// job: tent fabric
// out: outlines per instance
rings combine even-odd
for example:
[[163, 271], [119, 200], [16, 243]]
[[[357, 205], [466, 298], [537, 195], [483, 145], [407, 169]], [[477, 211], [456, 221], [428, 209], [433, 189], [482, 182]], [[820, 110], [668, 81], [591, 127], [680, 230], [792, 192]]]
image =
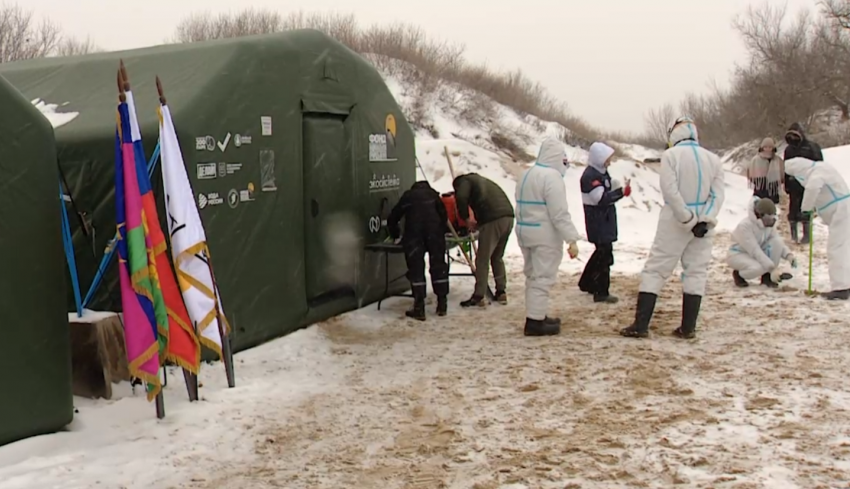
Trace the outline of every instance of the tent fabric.
[[0, 76], [0, 211], [0, 318], [0, 337], [5, 348], [0, 358], [0, 371], [4, 376], [0, 407], [0, 445], [27, 437], [56, 431], [72, 421], [73, 414], [71, 374], [70, 335], [66, 307], [65, 260], [63, 250], [60, 217], [59, 183], [53, 129], [48, 120], [25, 98]]
[[[300, 30], [277, 34], [73, 57], [33, 60], [0, 65], [0, 73], [30, 99], [39, 98], [63, 111], [80, 113], [74, 120], [56, 129], [58, 158], [79, 210], [86, 213], [94, 231], [85, 237], [72, 215], [75, 252], [81, 286], [86, 289], [94, 277], [105, 248], [115, 232], [113, 145], [117, 99], [116, 74], [120, 59], [124, 60], [136, 103], [147, 158], [152, 155], [158, 136], [156, 76], [160, 76], [205, 228], [221, 300], [231, 326], [234, 351], [242, 350], [312, 323], [375, 302], [384, 294], [384, 258], [364, 251], [364, 246], [384, 239], [383, 214], [415, 180], [414, 135], [379, 73], [365, 59], [317, 30]], [[120, 311], [116, 269], [113, 261], [89, 309]], [[167, 215], [162, 197], [161, 173], [156, 171], [153, 182], [164, 230]], [[394, 255], [390, 260], [390, 279], [404, 274], [404, 260]], [[408, 287], [401, 279], [390, 288], [393, 293]]]

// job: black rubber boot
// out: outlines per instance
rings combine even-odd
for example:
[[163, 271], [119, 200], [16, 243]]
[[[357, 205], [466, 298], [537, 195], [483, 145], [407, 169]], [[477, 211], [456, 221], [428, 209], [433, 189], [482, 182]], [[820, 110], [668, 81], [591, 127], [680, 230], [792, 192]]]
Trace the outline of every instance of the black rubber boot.
[[800, 244], [806, 245], [810, 243], [811, 222], [803, 222], [803, 236], [801, 240], [800, 239]]
[[546, 319], [542, 320], [537, 320], [526, 318], [524, 333], [525, 336], [551, 336], [560, 334], [560, 322], [547, 322]]
[[850, 299], [850, 289], [845, 289], [843, 290], [837, 290], [829, 292], [823, 294], [823, 297], [828, 300], [846, 300]]
[[437, 315], [442, 317], [447, 315], [447, 296], [439, 296], [437, 304], [436, 313]]
[[626, 337], [645, 338], [649, 336], [649, 324], [652, 317], [657, 299], [657, 295], [652, 293], [640, 292], [638, 296], [635, 319], [631, 326], [625, 328], [620, 331], [621, 335]]
[[799, 243], [798, 225], [798, 221], [791, 221], [790, 223], [791, 237], [792, 241], [795, 243]]
[[702, 296], [689, 294], [683, 294], [682, 313], [682, 317], [681, 326], [674, 331], [673, 335], [683, 339], [691, 339], [695, 338], [696, 324], [700, 309]]
[[405, 312], [405, 314], [407, 317], [421, 321], [426, 321], [426, 316], [425, 312], [424, 301], [420, 302], [416, 301], [413, 307]]
[[749, 284], [746, 280], [742, 278], [737, 270], [736, 270], [734, 271], [733, 272], [733, 278], [734, 282], [737, 287], [747, 287], [750, 285]]
[[778, 283], [774, 282], [771, 277], [770, 273], [766, 273], [762, 275], [761, 280], [761, 284], [766, 286], [770, 288], [777, 288], [779, 287]]
[[553, 318], [546, 316], [543, 321], [544, 323], [549, 324], [555, 324], [560, 325], [561, 323], [561, 319], [559, 318]]
[[593, 299], [594, 303], [602, 303], [615, 304], [619, 301], [618, 297], [608, 294], [604, 295], [594, 294]]
[[404, 313], [407, 317], [421, 321], [425, 321], [426, 317], [425, 310], [425, 292], [424, 288], [414, 287], [413, 289], [414, 303], [413, 307]]

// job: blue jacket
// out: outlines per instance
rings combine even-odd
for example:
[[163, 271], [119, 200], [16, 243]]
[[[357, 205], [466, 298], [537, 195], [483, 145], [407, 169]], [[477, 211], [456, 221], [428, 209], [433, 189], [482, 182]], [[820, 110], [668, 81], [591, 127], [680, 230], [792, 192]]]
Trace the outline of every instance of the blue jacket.
[[612, 180], [607, 171], [603, 172], [593, 166], [588, 166], [582, 175], [580, 182], [585, 219], [587, 238], [589, 242], [596, 244], [610, 244], [616, 242], [618, 237], [617, 213], [615, 203], [623, 198], [623, 188], [612, 190]]

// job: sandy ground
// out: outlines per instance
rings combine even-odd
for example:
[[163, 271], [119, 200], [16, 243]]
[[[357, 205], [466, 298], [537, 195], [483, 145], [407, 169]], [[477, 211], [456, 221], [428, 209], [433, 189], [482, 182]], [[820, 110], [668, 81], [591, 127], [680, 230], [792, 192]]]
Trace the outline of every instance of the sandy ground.
[[[561, 337], [525, 339], [520, 332], [524, 318], [523, 297], [513, 296], [508, 306], [492, 305], [484, 310], [465, 311], [453, 304], [449, 316], [418, 323], [402, 318], [405, 300], [386, 302], [385, 314], [400, 317], [394, 325], [371, 329], [348, 324], [344, 316], [318, 326], [335, 345], [335, 353], [348, 372], [343, 389], [313, 396], [296, 408], [254, 414], [248, 431], [256, 436], [254, 462], [226, 469], [220, 475], [184, 487], [210, 488], [501, 488], [705, 487], [710, 488], [804, 487], [809, 488], [848, 487], [850, 475], [850, 394], [846, 390], [848, 328], [845, 319], [849, 305], [810, 298], [797, 289], [734, 288], [722, 258], [729, 236], [719, 236], [696, 341], [682, 341], [670, 336], [680, 318], [680, 284], [672, 279], [660, 299], [653, 322], [653, 338], [646, 340], [620, 338], [615, 331], [631, 322], [639, 277], [615, 276], [612, 291], [623, 299], [618, 305], [596, 305], [576, 288], [577, 276], [564, 275], [553, 293], [553, 311], [565, 321]], [[511, 283], [522, 284], [522, 278], [514, 271]]]

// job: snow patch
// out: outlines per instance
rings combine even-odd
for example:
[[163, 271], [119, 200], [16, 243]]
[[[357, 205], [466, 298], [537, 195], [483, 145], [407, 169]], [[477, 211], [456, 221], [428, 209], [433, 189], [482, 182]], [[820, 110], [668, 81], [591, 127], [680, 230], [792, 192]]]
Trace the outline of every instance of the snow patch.
[[[67, 124], [79, 116], [79, 112], [59, 112], [56, 110], [61, 106], [56, 104], [50, 104], [38, 98], [31, 101], [31, 102], [49, 121], [54, 128], [57, 128]], [[62, 106], [68, 105], [67, 102], [61, 105]]]
[[87, 309], [82, 310], [82, 317], [78, 317], [77, 312], [69, 313], [68, 317], [69, 322], [78, 323], [95, 323], [114, 316], [118, 315], [117, 313], [104, 311], [95, 311]]

